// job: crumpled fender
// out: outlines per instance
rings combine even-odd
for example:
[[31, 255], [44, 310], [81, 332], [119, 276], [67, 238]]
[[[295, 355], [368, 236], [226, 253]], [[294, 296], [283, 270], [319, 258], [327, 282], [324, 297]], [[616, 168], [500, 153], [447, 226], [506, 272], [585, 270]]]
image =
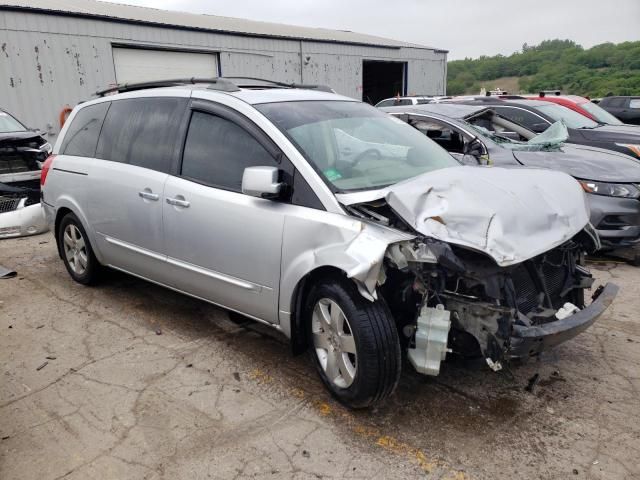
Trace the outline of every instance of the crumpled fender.
[[360, 293], [371, 301], [376, 299], [376, 287], [386, 250], [390, 244], [415, 238], [414, 236], [376, 224], [328, 212], [317, 212], [312, 218], [306, 217], [286, 216], [283, 234], [282, 263], [286, 268], [281, 274], [279, 305], [280, 311], [286, 314], [291, 311], [294, 292], [302, 278], [317, 268], [331, 266], [346, 272], [347, 277], [352, 278], [358, 286]]

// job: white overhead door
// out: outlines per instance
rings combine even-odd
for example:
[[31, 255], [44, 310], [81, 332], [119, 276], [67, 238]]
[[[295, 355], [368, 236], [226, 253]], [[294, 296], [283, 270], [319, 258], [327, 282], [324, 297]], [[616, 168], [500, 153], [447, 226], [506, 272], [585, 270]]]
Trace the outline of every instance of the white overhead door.
[[146, 82], [150, 81], [196, 77], [201, 78], [210, 78], [218, 76], [217, 54], [196, 53], [180, 51], [157, 50], [133, 48], [113, 47], [113, 54], [117, 84]]

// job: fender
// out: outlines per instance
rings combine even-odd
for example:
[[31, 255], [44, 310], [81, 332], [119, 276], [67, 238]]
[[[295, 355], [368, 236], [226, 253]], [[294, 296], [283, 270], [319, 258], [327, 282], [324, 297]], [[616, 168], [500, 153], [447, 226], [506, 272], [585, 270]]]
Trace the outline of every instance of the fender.
[[286, 217], [283, 231], [282, 266], [279, 301], [280, 310], [279, 315], [282, 331], [290, 335], [291, 312], [295, 311], [296, 292], [301, 282], [308, 274], [322, 267], [330, 267], [345, 272], [346, 276], [354, 280], [360, 293], [371, 302], [377, 298], [376, 290], [384, 256], [389, 245], [415, 238], [415, 236], [390, 228], [342, 215], [319, 211], [310, 216], [291, 215]]

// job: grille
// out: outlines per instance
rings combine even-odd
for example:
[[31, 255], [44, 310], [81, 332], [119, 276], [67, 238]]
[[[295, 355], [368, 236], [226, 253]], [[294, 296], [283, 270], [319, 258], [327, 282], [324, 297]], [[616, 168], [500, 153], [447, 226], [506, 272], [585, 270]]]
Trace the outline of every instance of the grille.
[[4, 213], [9, 212], [16, 210], [18, 206], [21, 199], [20, 198], [16, 198], [4, 197], [0, 196], [0, 213]]

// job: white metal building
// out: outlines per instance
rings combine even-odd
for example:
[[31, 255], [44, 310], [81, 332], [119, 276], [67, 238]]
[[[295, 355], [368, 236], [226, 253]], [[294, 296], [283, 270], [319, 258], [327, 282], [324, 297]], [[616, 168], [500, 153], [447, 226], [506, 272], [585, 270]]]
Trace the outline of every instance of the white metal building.
[[60, 129], [59, 120], [62, 109], [89, 98], [97, 91], [116, 84], [171, 78], [230, 76], [258, 77], [292, 83], [329, 85], [339, 93], [374, 103], [383, 98], [399, 94], [442, 95], [446, 93], [446, 69], [447, 51], [363, 34], [317, 28], [307, 28], [232, 18], [167, 11], [89, 0], [0, 0], [0, 107], [14, 114], [31, 128], [38, 128], [53, 138]]

